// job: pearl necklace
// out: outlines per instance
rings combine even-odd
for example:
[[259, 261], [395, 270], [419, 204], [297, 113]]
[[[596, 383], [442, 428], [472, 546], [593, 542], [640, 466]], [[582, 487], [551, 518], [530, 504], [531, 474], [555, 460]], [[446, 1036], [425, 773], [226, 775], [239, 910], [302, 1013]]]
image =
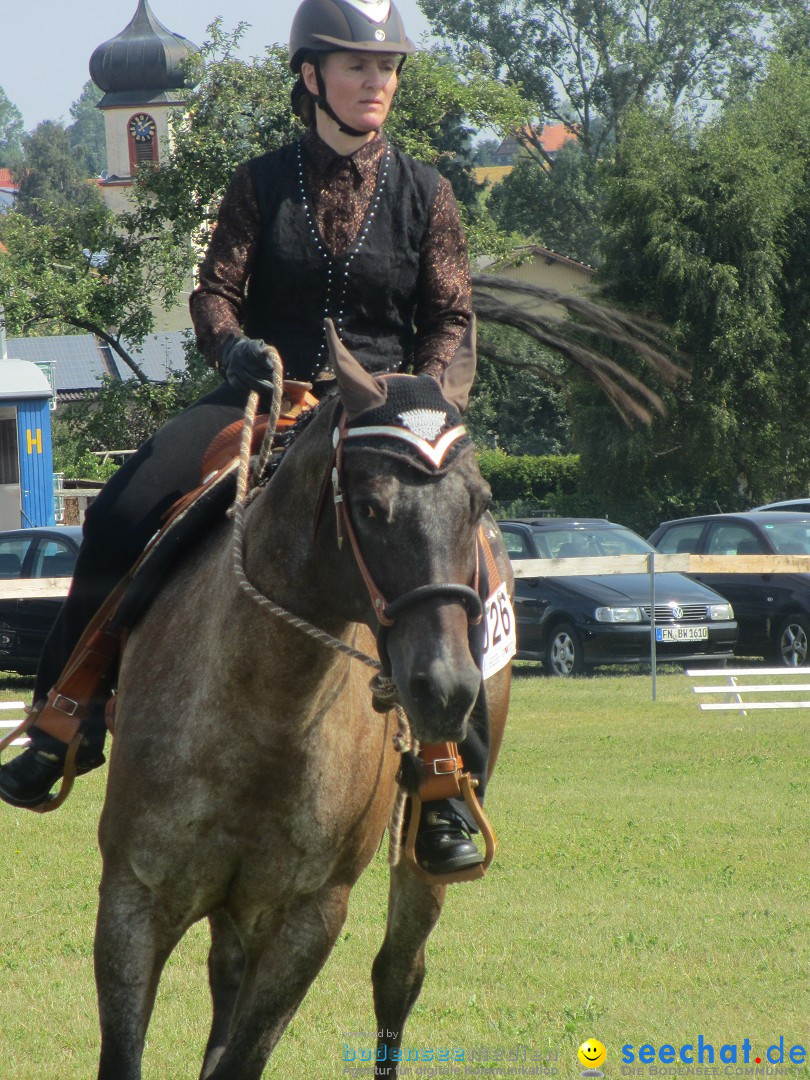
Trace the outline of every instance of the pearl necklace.
[[[348, 282], [351, 263], [363, 248], [383, 195], [391, 160], [391, 143], [387, 144], [380, 165], [376, 187], [354, 246], [346, 253], [339, 257], [332, 256], [321, 240], [305, 189], [302, 151], [300, 141], [297, 145], [297, 164], [299, 193], [312, 240], [325, 262], [327, 271], [326, 293], [323, 314], [324, 319], [331, 317], [340, 337], [343, 327]], [[327, 353], [325, 332], [320, 346], [315, 365], [315, 372], [321, 371], [325, 365]], [[342, 274], [339, 272], [343, 263]]]

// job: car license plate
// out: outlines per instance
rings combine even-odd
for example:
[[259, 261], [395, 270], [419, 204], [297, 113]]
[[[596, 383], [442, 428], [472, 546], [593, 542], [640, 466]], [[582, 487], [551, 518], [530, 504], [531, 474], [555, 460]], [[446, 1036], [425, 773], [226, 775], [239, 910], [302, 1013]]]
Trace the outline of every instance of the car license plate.
[[659, 627], [656, 628], [655, 636], [657, 642], [680, 642], [696, 640], [704, 640], [708, 639], [708, 626], [693, 626]]

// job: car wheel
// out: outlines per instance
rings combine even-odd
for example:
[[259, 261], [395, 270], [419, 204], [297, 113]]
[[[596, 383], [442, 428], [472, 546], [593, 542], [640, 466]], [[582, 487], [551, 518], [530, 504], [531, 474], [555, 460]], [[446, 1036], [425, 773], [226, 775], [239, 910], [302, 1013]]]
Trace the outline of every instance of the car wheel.
[[568, 677], [581, 673], [584, 666], [582, 645], [576, 632], [572, 625], [568, 623], [560, 623], [551, 630], [547, 643], [544, 662], [546, 673], [558, 677]]
[[808, 654], [810, 650], [810, 621], [804, 616], [797, 615], [785, 618], [779, 625], [775, 639], [775, 651], [777, 661], [789, 667], [805, 666], [808, 662]]

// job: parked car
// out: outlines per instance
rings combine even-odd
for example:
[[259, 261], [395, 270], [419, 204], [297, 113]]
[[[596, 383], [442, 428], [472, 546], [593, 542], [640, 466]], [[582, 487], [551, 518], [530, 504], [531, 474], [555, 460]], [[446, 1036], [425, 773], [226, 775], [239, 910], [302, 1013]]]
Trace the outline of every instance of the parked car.
[[796, 512], [804, 514], [810, 514], [810, 498], [800, 498], [780, 501], [767, 504], [753, 508], [756, 512], [765, 511], [781, 511]]
[[[3, 579], [71, 577], [82, 536], [82, 528], [74, 526], [33, 528], [0, 533], [0, 585]], [[0, 595], [0, 669], [25, 674], [35, 673], [46, 637], [63, 602], [61, 598], [46, 598], [4, 599]]]
[[[515, 584], [518, 659], [541, 660], [548, 674], [566, 677], [600, 664], [650, 662], [651, 595], [649, 575], [643, 574], [519, 578]], [[722, 596], [678, 573], [656, 574], [655, 612], [657, 655], [659, 662], [708, 660], [722, 662], [732, 656], [737, 632], [732, 607]], [[632, 530], [603, 519], [541, 518], [499, 521], [507, 552], [513, 560], [645, 554], [654, 549]]]
[[[701, 573], [692, 576], [728, 599], [733, 605], [739, 629], [736, 653], [745, 656], [767, 656], [789, 667], [808, 664], [810, 633], [810, 574]], [[663, 522], [649, 538], [660, 551], [670, 553], [685, 552], [710, 555], [761, 554], [810, 554], [810, 513], [756, 510], [737, 514], [706, 515]]]

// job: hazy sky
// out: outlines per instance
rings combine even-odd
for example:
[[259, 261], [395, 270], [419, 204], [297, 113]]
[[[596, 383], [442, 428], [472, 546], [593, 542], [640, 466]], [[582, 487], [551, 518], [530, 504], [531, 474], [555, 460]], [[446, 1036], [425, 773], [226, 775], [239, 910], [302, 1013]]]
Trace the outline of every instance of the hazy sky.
[[[103, 0], [102, 4], [85, 0], [3, 0], [0, 18], [0, 86], [22, 113], [27, 131], [44, 119], [60, 119], [70, 123], [69, 109], [89, 77], [88, 62], [95, 47], [123, 30], [135, 13], [138, 0]], [[233, 0], [226, 5], [222, 0], [150, 0], [151, 9], [164, 26], [200, 45], [205, 38], [207, 25], [220, 14], [228, 30], [241, 21], [251, 24], [243, 40], [244, 56], [260, 54], [267, 44], [288, 41], [289, 27], [299, 0]], [[414, 0], [396, 0], [410, 37], [416, 41], [427, 32], [427, 23]]]

